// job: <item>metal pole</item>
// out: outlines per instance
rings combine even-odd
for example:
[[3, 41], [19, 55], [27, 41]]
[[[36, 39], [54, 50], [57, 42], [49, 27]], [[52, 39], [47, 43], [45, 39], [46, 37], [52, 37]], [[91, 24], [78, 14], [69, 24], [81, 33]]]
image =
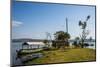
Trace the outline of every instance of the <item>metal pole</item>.
[[[66, 33], [68, 33], [68, 19], [66, 17]], [[68, 45], [68, 39], [66, 40], [67, 42]]]
[[68, 34], [68, 19], [66, 17], [66, 31]]

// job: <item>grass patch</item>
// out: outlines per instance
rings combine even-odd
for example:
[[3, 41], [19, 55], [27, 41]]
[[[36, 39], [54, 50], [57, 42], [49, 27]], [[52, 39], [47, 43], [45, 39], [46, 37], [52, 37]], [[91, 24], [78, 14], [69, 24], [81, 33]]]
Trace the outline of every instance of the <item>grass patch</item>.
[[95, 51], [94, 49], [84, 48], [77, 48], [75, 49], [66, 49], [65, 51], [58, 49], [60, 50], [53, 50], [47, 51], [43, 51], [41, 52], [45, 55], [41, 58], [40, 58], [30, 61], [24, 64], [43, 64], [54, 63], [67, 62], [76, 62], [81, 61], [79, 62], [84, 61], [95, 61], [96, 60]]

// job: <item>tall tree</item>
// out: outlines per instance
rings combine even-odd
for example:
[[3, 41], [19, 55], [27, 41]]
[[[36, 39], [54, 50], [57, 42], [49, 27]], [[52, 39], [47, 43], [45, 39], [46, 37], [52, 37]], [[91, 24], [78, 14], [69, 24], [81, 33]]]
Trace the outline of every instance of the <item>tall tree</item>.
[[86, 31], [87, 23], [87, 22], [90, 18], [90, 16], [89, 14], [84, 22], [83, 23], [80, 19], [79, 23], [79, 27], [80, 25], [81, 27], [83, 31], [82, 30], [81, 41], [82, 43], [81, 44], [82, 49], [84, 46], [84, 39], [85, 41], [87, 34], [88, 36], [88, 31]]

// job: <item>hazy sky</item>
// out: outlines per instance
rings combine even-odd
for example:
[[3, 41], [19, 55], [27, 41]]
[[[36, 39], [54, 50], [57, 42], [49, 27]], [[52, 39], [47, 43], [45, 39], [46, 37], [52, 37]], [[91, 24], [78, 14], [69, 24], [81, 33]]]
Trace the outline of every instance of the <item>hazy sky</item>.
[[63, 30], [61, 31], [66, 31], [66, 16], [68, 20], [68, 26], [69, 34], [71, 35], [71, 39], [75, 38], [75, 37], [80, 35], [82, 30], [81, 29], [78, 25], [79, 20], [85, 21], [84, 20], [86, 19], [87, 15], [90, 15], [91, 16], [88, 22], [87, 23], [87, 31], [88, 29], [90, 33], [89, 34], [87, 38], [89, 38], [91, 35], [94, 39], [95, 37], [95, 7], [93, 6], [87, 6], [71, 5], [54, 4], [39, 3], [29, 2], [13, 2], [12, 7], [12, 38], [26, 38], [41, 39], [45, 39], [46, 37], [46, 32], [49, 32], [51, 35], [53, 40], [53, 35], [56, 31]]

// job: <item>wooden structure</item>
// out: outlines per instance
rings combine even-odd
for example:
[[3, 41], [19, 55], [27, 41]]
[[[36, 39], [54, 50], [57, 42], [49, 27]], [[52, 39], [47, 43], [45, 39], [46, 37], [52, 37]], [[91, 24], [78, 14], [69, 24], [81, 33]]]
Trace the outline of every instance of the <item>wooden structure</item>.
[[22, 45], [22, 49], [31, 49], [40, 48], [40, 46], [44, 46], [46, 45], [42, 42], [24, 42]]

